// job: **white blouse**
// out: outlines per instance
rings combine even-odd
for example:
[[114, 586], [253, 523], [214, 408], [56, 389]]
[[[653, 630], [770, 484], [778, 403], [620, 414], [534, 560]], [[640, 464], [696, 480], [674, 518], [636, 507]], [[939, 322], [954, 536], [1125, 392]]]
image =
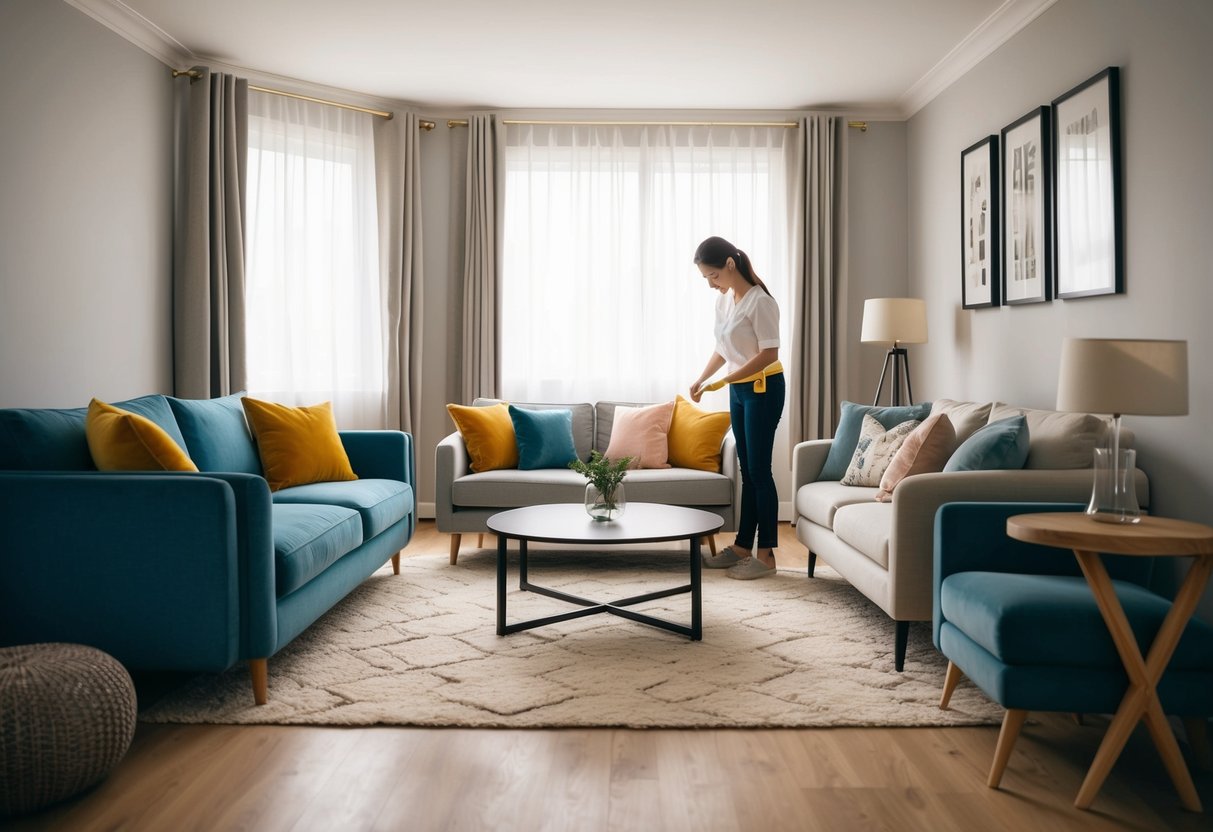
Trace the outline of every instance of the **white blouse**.
[[780, 346], [778, 304], [761, 287], [753, 286], [744, 294], [739, 302], [734, 303], [732, 290], [722, 293], [716, 304], [716, 321], [714, 331], [717, 343], [716, 352], [726, 360], [726, 372], [734, 372], [763, 350]]

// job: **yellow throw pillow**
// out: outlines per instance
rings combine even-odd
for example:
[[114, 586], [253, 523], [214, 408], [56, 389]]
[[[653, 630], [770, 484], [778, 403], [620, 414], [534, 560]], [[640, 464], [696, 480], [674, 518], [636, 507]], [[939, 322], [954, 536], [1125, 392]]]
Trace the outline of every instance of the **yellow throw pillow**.
[[447, 408], [467, 447], [473, 472], [481, 472], [498, 469], [510, 469], [518, 467], [519, 459], [516, 435], [507, 404], [503, 402], [488, 406], [468, 406], [448, 404]]
[[730, 429], [730, 414], [726, 412], [713, 412], [703, 410], [678, 395], [668, 436], [669, 460], [672, 466], [707, 471], [719, 471], [721, 466], [720, 448], [725, 434]]
[[248, 424], [257, 446], [265, 476], [271, 491], [317, 482], [349, 481], [357, 479], [338, 433], [330, 402], [304, 407], [292, 407], [246, 397], [240, 399]]
[[198, 469], [189, 457], [163, 429], [144, 416], [117, 408], [93, 398], [89, 405], [85, 422], [86, 438], [94, 464], [100, 471], [197, 471]]

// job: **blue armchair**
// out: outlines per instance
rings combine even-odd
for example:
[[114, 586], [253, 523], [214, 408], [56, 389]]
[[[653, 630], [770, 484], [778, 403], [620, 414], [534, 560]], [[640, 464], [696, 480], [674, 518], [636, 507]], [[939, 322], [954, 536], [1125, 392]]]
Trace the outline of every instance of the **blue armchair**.
[[[1082, 511], [1083, 505], [1031, 503], [948, 503], [937, 511], [935, 523], [933, 618], [934, 645], [950, 660], [940, 707], [945, 708], [955, 687], [965, 675], [994, 701], [1007, 708], [987, 785], [997, 788], [1028, 712], [1114, 713], [1129, 687], [1129, 679], [1091, 591], [1071, 551], [1016, 541], [1005, 533], [1008, 517], [1038, 512]], [[1213, 627], [1194, 619], [1187, 626], [1157, 689], [1165, 713], [1183, 718], [1192, 746], [1205, 749], [1206, 716], [1213, 714]], [[1139, 646], [1148, 650], [1172, 603], [1147, 589], [1153, 562], [1150, 558], [1104, 555], [1103, 561]]]

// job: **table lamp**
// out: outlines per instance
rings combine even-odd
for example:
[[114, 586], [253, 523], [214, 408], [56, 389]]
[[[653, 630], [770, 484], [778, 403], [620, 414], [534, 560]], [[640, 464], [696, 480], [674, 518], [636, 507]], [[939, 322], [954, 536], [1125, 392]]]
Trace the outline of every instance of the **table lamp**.
[[874, 400], [873, 407], [878, 404], [887, 373], [891, 364], [893, 373], [890, 404], [896, 406], [901, 404], [901, 380], [904, 375], [908, 404], [913, 402], [907, 351], [901, 344], [925, 343], [927, 339], [926, 301], [915, 298], [871, 298], [865, 300], [860, 340], [864, 343], [888, 343], [892, 345], [887, 353]]
[[1057, 399], [1057, 410], [1113, 415], [1107, 448], [1097, 448], [1095, 452], [1095, 476], [1091, 501], [1085, 513], [1097, 520], [1119, 523], [1136, 523], [1140, 521], [1140, 510], [1136, 500], [1133, 474], [1135, 451], [1120, 448], [1121, 415], [1186, 415], [1188, 411], [1187, 341], [1178, 340], [1065, 338], [1062, 346]]

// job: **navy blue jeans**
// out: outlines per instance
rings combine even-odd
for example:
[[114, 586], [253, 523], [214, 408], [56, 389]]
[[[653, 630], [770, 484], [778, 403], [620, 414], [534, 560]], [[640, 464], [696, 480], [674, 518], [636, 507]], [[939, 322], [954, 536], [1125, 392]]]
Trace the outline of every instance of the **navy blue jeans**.
[[777, 544], [778, 498], [772, 470], [772, 458], [774, 439], [785, 401], [785, 381], [782, 373], [766, 377], [766, 393], [754, 393], [752, 383], [730, 385], [730, 414], [742, 479], [741, 506], [736, 542], [739, 547], [751, 550], [757, 533], [757, 548], [775, 548]]

